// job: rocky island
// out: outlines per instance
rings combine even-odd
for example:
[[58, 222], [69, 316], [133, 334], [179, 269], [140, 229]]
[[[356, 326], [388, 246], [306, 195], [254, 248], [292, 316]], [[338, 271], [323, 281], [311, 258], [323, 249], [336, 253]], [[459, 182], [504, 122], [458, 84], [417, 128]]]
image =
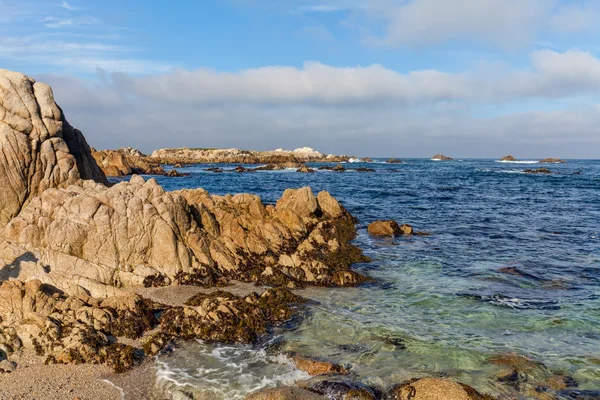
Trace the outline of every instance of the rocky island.
[[291, 150], [287, 150], [279, 149], [271, 151], [259, 151], [234, 149], [183, 148], [173, 149], [168, 148], [154, 151], [149, 158], [161, 164], [180, 164], [217, 163], [248, 164], [272, 164], [293, 163], [316, 162], [348, 162], [353, 157], [345, 156], [327, 155], [308, 147]]
[[453, 158], [446, 156], [442, 154], [435, 154], [431, 159], [431, 160], [438, 161], [452, 161], [453, 159]]

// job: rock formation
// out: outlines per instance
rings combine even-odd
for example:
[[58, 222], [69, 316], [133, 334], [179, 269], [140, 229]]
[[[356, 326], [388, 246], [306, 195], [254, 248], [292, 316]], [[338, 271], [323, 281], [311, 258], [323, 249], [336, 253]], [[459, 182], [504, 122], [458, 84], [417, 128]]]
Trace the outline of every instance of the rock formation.
[[0, 227], [4, 226], [33, 198], [48, 189], [65, 187], [82, 179], [90, 179], [102, 183], [107, 183], [105, 176], [93, 160], [89, 147], [80, 131], [72, 128], [65, 119], [61, 109], [54, 102], [52, 91], [50, 87], [18, 73], [0, 69], [0, 152], [2, 156], [0, 164]]
[[387, 160], [387, 163], [392, 164], [398, 164], [402, 163], [402, 161], [398, 159], [394, 158], [389, 158], [391, 159]]
[[135, 174], [154, 175], [165, 175], [167, 174], [160, 164], [146, 157], [138, 150], [129, 147], [124, 149], [113, 150], [93, 151], [92, 154], [97, 163], [107, 176], [115, 177]]
[[348, 161], [351, 157], [346, 156], [326, 155], [310, 148], [302, 148], [291, 151], [280, 149], [272, 151], [257, 151], [251, 150], [229, 149], [191, 148], [182, 148], [178, 149], [162, 149], [154, 151], [151, 155], [150, 158], [161, 164], [173, 164], [177, 163], [184, 164], [211, 163], [254, 164], [274, 164], [291, 163], [314, 162], [341, 162]]
[[431, 160], [442, 161], [452, 161], [453, 159], [453, 158], [446, 156], [442, 154], [435, 154], [431, 159]]
[[[0, 165], [0, 182], [3, 186], [0, 210], [0, 349], [7, 354], [19, 348], [29, 348], [47, 356], [49, 362], [69, 363], [92, 362], [108, 363], [120, 371], [136, 363], [144, 352], [114, 339], [121, 337], [138, 338], [150, 329], [156, 330], [144, 347], [146, 354], [152, 354], [176, 337], [235, 342], [248, 342], [265, 332], [268, 325], [289, 317], [291, 313], [288, 304], [302, 300], [285, 289], [275, 289], [241, 298], [222, 292], [197, 297], [184, 306], [174, 307], [155, 304], [131, 293], [130, 288], [179, 284], [206, 286], [221, 285], [233, 279], [275, 286], [296, 287], [304, 285], [355, 285], [367, 279], [349, 268], [352, 263], [366, 260], [359, 248], [349, 243], [355, 236], [355, 220], [327, 191], [314, 195], [310, 188], [286, 190], [276, 205], [264, 205], [259, 197], [248, 194], [213, 196], [201, 189], [166, 192], [153, 178], [147, 181], [137, 175], [110, 188], [81, 133], [70, 126], [53, 100], [50, 88], [22, 75], [0, 70], [1, 107], [0, 146], [4, 157]], [[107, 154], [117, 160], [116, 168], [127, 167], [122, 161], [141, 157], [133, 149]]]
[[519, 161], [516, 158], [511, 155], [508, 155], [503, 157], [499, 160], [502, 162], [512, 162]]

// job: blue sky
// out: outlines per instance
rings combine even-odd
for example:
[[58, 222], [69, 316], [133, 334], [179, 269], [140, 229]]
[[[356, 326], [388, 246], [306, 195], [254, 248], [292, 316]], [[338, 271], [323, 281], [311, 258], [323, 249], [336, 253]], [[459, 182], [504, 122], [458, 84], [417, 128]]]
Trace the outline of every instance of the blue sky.
[[326, 152], [376, 156], [426, 156], [441, 152], [460, 157], [498, 157], [510, 152], [519, 157], [598, 157], [600, 141], [600, 0], [272, 0], [170, 1], [0, 0], [0, 67], [20, 71], [53, 86], [56, 97], [71, 123], [83, 131], [91, 144], [104, 149], [130, 145], [146, 151], [166, 146], [272, 148], [310, 146]]

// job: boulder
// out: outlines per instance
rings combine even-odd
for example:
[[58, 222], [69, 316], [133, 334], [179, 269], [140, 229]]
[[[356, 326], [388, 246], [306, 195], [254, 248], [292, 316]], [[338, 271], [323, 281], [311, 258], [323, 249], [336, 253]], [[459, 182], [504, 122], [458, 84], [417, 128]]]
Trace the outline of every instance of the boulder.
[[400, 231], [405, 235], [410, 235], [414, 233], [413, 228], [411, 225], [407, 224], [403, 224], [400, 228]]
[[453, 158], [446, 156], [442, 154], [436, 154], [431, 158], [432, 160], [441, 161], [452, 161], [453, 159]]
[[517, 161], [517, 159], [511, 155], [508, 155], [501, 158], [500, 161], [505, 162], [512, 162]]
[[103, 173], [93, 160], [90, 149], [81, 132], [73, 128], [66, 120], [61, 110], [55, 102], [51, 88], [22, 74], [0, 69], [0, 151], [2, 155], [0, 163], [0, 227], [6, 225], [33, 198], [48, 189], [66, 187], [82, 179], [89, 179], [104, 184], [108, 183]]
[[262, 389], [247, 396], [245, 400], [327, 400], [329, 398], [310, 391], [294, 387], [279, 387], [281, 388], [267, 389]]
[[342, 373], [346, 371], [342, 366], [329, 362], [296, 355], [292, 355], [292, 359], [294, 363], [298, 369], [307, 373], [312, 376], [327, 374], [332, 373]]
[[369, 163], [373, 162], [373, 160], [372, 159], [368, 157], [365, 157], [361, 159], [362, 162]]
[[398, 164], [402, 163], [402, 161], [395, 158], [389, 158], [391, 159], [387, 160], [387, 163], [392, 164]]
[[402, 231], [398, 223], [392, 220], [387, 220], [383, 221], [376, 221], [372, 223], [368, 226], [368, 230], [369, 234], [376, 236], [398, 236], [402, 234]]
[[391, 387], [386, 394], [386, 399], [393, 400], [494, 400], [491, 396], [481, 394], [471, 387], [445, 379], [428, 378], [417, 379]]

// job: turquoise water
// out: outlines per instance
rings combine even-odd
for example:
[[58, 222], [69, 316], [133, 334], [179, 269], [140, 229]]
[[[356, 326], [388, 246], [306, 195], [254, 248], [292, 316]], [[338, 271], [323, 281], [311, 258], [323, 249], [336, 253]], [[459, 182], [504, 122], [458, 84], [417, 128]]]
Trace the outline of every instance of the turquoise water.
[[[260, 195], [266, 203], [274, 203], [286, 187], [311, 186], [315, 192], [328, 189], [360, 221], [356, 242], [374, 261], [354, 267], [377, 281], [358, 288], [332, 289], [309, 288], [299, 294], [317, 301], [308, 307], [304, 320], [289, 330], [280, 330], [269, 339], [272, 345], [238, 346], [237, 353], [226, 346], [187, 343], [170, 355], [160, 356], [158, 364], [162, 385], [186, 387], [200, 398], [236, 399], [259, 387], [289, 384], [304, 378], [280, 353], [294, 351], [347, 365], [359, 380], [382, 387], [420, 376], [448, 376], [493, 394], [516, 394], [514, 387], [497, 382], [503, 369], [490, 361], [499, 354], [517, 353], [543, 363], [549, 371], [573, 377], [580, 390], [598, 390], [600, 381], [600, 162], [571, 160], [566, 164], [547, 165], [500, 163], [490, 160], [469, 160], [441, 162], [419, 159], [396, 165], [380, 162], [346, 164], [351, 168], [363, 166], [376, 169], [375, 173], [321, 171], [312, 175], [285, 171], [219, 174], [204, 172], [202, 164], [181, 170], [193, 174], [187, 178], [158, 178], [159, 182], [169, 190], [202, 187], [216, 194], [247, 192]], [[372, 238], [365, 232], [368, 223], [377, 219], [392, 219], [433, 235], [391, 239]], [[239, 376], [239, 364], [251, 354], [263, 354], [244, 368], [244, 382], [204, 379], [208, 376]], [[520, 173], [524, 168], [547, 167], [557, 174], [535, 175]], [[211, 384], [223, 392], [211, 391]]]

